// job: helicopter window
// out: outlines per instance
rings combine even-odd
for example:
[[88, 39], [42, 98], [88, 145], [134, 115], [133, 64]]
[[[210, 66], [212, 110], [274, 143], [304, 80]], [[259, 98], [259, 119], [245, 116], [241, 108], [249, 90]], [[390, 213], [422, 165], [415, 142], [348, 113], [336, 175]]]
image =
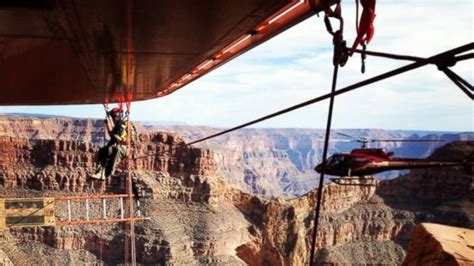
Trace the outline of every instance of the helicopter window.
[[335, 166], [340, 164], [343, 163], [344, 159], [343, 157], [339, 156], [333, 156], [329, 159], [328, 164], [328, 166]]
[[332, 155], [328, 160], [327, 169], [330, 170], [330, 174], [332, 175], [341, 176], [347, 175], [348, 170], [350, 167], [350, 165], [352, 158], [347, 156], [341, 156], [335, 155], [337, 156]]
[[334, 157], [335, 156], [332, 156], [328, 158], [326, 164], [327, 165], [332, 165], [332, 164]]
[[352, 159], [356, 162], [366, 162], [367, 160], [367, 158], [366, 158], [357, 157]]

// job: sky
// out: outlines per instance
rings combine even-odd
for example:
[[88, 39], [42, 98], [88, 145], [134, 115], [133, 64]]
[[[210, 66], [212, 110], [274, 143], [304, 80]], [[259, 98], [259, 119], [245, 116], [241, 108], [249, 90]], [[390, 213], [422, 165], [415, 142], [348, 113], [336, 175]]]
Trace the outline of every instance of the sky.
[[[204, 125], [216, 127], [232, 127], [326, 93], [330, 91], [332, 72], [332, 41], [324, 26], [323, 17], [314, 16], [297, 25], [168, 96], [132, 104], [132, 119], [146, 121], [174, 121], [191, 125]], [[333, 128], [370, 128], [449, 131], [474, 131], [474, 106], [471, 100], [434, 66], [427, 66], [345, 94], [336, 98], [334, 107]], [[474, 5], [471, 0], [450, 1], [440, 0], [378, 1], [376, 9], [375, 35], [368, 47], [369, 50], [426, 57], [473, 41], [474, 26], [473, 21]], [[326, 101], [271, 119], [253, 127], [301, 128], [325, 128], [328, 105]], [[360, 74], [360, 56], [355, 54], [339, 72], [337, 89], [404, 65], [410, 62], [370, 57], [366, 59], [366, 74]], [[73, 105], [69, 106], [28, 106], [0, 107], [0, 112], [38, 113], [77, 117], [104, 118], [102, 105]], [[345, 38], [351, 45], [355, 37], [355, 1], [343, 0], [343, 15], [345, 19]], [[470, 59], [453, 66], [454, 71], [474, 84], [474, 65]]]

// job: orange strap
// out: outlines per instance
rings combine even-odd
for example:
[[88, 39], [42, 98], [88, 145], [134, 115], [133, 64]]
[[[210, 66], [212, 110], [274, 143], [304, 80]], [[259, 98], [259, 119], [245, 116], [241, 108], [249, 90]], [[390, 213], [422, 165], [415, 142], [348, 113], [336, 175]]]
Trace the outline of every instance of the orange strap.
[[371, 40], [374, 34], [374, 28], [373, 24], [375, 17], [375, 10], [376, 0], [361, 0], [361, 4], [363, 9], [357, 30], [357, 36], [349, 52], [350, 57], [354, 53], [358, 46], [364, 44], [368, 44]]

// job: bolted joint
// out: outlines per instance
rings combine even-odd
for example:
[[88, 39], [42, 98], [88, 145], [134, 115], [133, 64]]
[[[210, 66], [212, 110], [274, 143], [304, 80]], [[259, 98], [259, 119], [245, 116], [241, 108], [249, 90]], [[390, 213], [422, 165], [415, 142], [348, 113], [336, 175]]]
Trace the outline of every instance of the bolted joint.
[[437, 63], [435, 63], [438, 69], [438, 70], [442, 71], [447, 68], [456, 65], [457, 61], [455, 57], [453, 56], [446, 56], [442, 58], [441, 58], [435, 62]]

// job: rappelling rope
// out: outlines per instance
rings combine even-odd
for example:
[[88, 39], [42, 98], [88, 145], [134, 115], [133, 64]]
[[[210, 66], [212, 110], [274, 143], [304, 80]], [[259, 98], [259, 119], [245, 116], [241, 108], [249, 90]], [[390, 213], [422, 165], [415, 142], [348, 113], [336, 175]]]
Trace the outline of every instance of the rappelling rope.
[[[334, 104], [338, 73], [339, 66], [344, 66], [347, 61], [348, 57], [346, 46], [343, 36], [343, 29], [344, 21], [342, 17], [340, 3], [338, 3], [334, 11], [328, 9], [324, 19], [327, 30], [333, 37], [333, 66], [334, 66], [330, 97], [329, 108], [324, 143], [322, 161], [323, 168], [325, 167], [329, 143], [330, 134]], [[316, 201], [316, 206], [312, 236], [309, 264], [313, 266], [314, 260], [314, 255], [315, 251], [321, 206], [324, 180], [324, 168], [320, 175], [319, 184]], [[336, 17], [340, 22], [340, 28], [334, 33], [329, 17]]]
[[[324, 168], [321, 172], [320, 176], [316, 202], [316, 206], [312, 236], [311, 248], [310, 255], [310, 265], [313, 265], [314, 261], [315, 246], [316, 246], [318, 228], [321, 205], [322, 196], [323, 192]], [[323, 151], [322, 162], [323, 168], [326, 164], [327, 156], [332, 118], [334, 102], [335, 95], [333, 94], [330, 98], [329, 108], [327, 122], [325, 138]], [[336, 85], [337, 81], [338, 69], [339, 65], [337, 63], [334, 67], [332, 85], [331, 89], [331, 93], [335, 92]]]
[[[131, 165], [131, 156], [132, 152], [131, 141], [131, 134], [130, 111], [131, 105], [130, 101], [126, 101], [126, 109], [128, 114], [127, 117], [127, 154], [126, 158], [127, 166], [127, 170], [126, 189], [129, 199], [128, 204], [129, 218], [133, 218], [134, 214], [133, 207], [133, 195], [132, 188]], [[131, 261], [131, 265], [136, 265], [136, 256], [135, 237], [134, 222], [135, 221], [131, 220], [129, 225], [130, 249]], [[127, 247], [126, 253], [128, 253], [128, 249]], [[124, 261], [128, 263], [128, 260]]]
[[[134, 82], [134, 71], [135, 64], [132, 52], [128, 53], [126, 57], [126, 87], [127, 93], [126, 95], [122, 94], [126, 101], [127, 115], [127, 157], [127, 173], [126, 188], [129, 200], [128, 201], [129, 218], [133, 218], [134, 214], [133, 201], [132, 180], [131, 171], [131, 138], [131, 130], [130, 117], [132, 96], [131, 93]], [[129, 222], [128, 232], [131, 247], [128, 247], [128, 238], [126, 238], [125, 255], [125, 263], [129, 263], [128, 257], [130, 248], [130, 265], [135, 266], [136, 264], [136, 256], [135, 233], [135, 223], [133, 219]], [[126, 44], [129, 51], [133, 51], [132, 28], [132, 14], [133, 0], [127, 0], [126, 6], [127, 18], [126, 16], [127, 33]]]

